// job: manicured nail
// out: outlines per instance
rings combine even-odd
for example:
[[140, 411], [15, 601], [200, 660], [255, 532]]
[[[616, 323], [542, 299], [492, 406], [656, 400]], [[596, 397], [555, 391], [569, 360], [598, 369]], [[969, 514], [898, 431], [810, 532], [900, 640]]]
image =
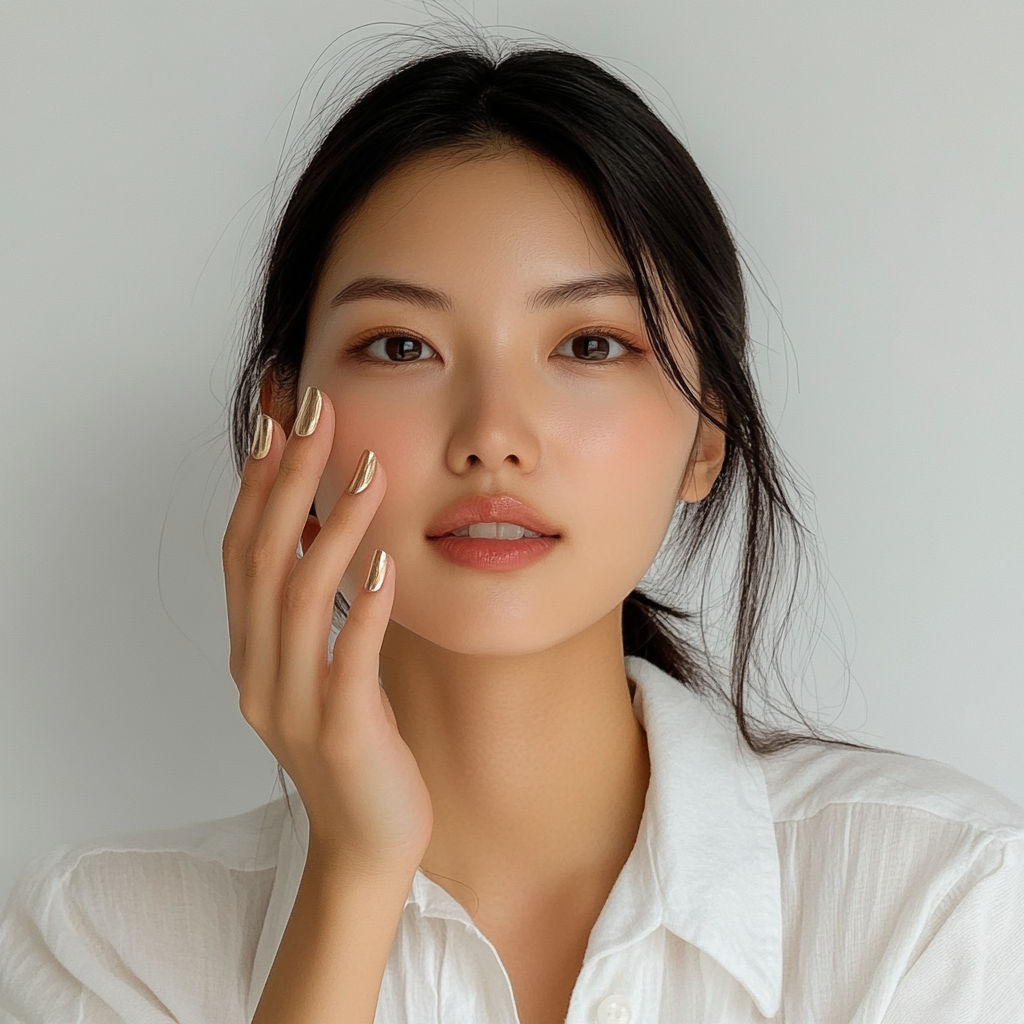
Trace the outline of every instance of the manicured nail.
[[360, 493], [368, 487], [374, 476], [377, 464], [375, 453], [370, 450], [364, 450], [354, 475], [348, 489], [349, 493], [356, 494]]
[[376, 549], [372, 559], [367, 577], [364, 586], [367, 591], [375, 592], [379, 590], [385, 578], [387, 563], [387, 556], [386, 552], [380, 549]]
[[322, 407], [322, 394], [317, 388], [310, 386], [306, 391], [296, 417], [294, 432], [299, 436], [309, 436], [315, 429], [319, 419]]
[[269, 416], [259, 413], [251, 451], [251, 457], [256, 460], [262, 459], [270, 452], [273, 436], [273, 422]]

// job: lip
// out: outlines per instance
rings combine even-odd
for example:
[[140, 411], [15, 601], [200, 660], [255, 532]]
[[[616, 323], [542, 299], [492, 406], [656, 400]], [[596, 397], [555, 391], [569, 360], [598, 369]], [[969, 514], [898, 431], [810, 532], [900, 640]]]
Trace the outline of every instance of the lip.
[[[521, 500], [510, 495], [485, 495], [479, 494], [465, 497], [455, 502], [446, 509], [431, 523], [426, 532], [427, 538], [433, 540], [441, 538], [464, 526], [482, 522], [503, 522], [521, 526], [543, 536], [537, 540], [560, 537], [559, 530], [537, 510]], [[522, 541], [499, 541], [500, 544], [520, 544]]]
[[[560, 532], [539, 511], [521, 500], [509, 495], [471, 495], [456, 501], [440, 514], [427, 530], [427, 538], [436, 551], [445, 559], [464, 568], [499, 572], [526, 568], [542, 558], [560, 543]], [[453, 530], [478, 522], [503, 522], [517, 525], [542, 535], [538, 537], [505, 540], [451, 536]]]
[[545, 536], [515, 540], [504, 540], [443, 535], [429, 540], [435, 551], [448, 561], [464, 568], [499, 572], [524, 569], [540, 560], [562, 542], [557, 536]]

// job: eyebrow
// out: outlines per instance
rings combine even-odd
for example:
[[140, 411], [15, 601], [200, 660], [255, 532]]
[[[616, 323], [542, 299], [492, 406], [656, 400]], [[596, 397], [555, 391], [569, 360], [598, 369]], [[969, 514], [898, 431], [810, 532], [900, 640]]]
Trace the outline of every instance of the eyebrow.
[[450, 312], [453, 306], [452, 300], [442, 292], [423, 286], [397, 279], [373, 276], [368, 276], [353, 281], [334, 296], [330, 303], [332, 309], [347, 303], [369, 298], [390, 299], [407, 302], [428, 309]]
[[[329, 304], [332, 309], [350, 302], [371, 298], [402, 301], [427, 309], [443, 312], [452, 312], [455, 303], [449, 295], [437, 290], [398, 279], [378, 276], [366, 276], [353, 281], [336, 294]], [[565, 282], [536, 290], [528, 299], [527, 308], [533, 310], [553, 307], [605, 296], [622, 295], [637, 298], [637, 289], [631, 274], [616, 271], [609, 273]]]

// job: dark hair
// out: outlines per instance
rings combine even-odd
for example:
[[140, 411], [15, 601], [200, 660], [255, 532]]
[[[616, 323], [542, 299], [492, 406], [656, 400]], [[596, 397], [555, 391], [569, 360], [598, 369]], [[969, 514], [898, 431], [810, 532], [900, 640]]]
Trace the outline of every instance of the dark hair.
[[[727, 433], [725, 462], [707, 498], [682, 507], [669, 533], [678, 582], [696, 589], [697, 610], [681, 609], [636, 588], [625, 600], [622, 614], [623, 652], [647, 659], [695, 691], [730, 703], [741, 735], [753, 750], [765, 753], [816, 734], [782, 683], [781, 691], [766, 684], [777, 653], [769, 628], [769, 608], [782, 599], [784, 620], [793, 610], [806, 534], [787, 492], [784, 472], [752, 382], [746, 301], [737, 249], [713, 194], [685, 147], [635, 90], [588, 57], [554, 48], [526, 48], [497, 55], [484, 46], [457, 45], [408, 61], [365, 90], [327, 130], [289, 196], [268, 253], [230, 411], [234, 457], [240, 469], [251, 445], [263, 376], [269, 373], [292, 402], [304, 349], [309, 305], [336, 232], [383, 176], [408, 159], [442, 149], [523, 147], [553, 161], [574, 177], [595, 203], [636, 282], [646, 330], [663, 371], [705, 417]], [[733, 570], [723, 591], [729, 607], [723, 665], [717, 669], [705, 616], [711, 579], [727, 564], [730, 531], [735, 535]], [[671, 322], [684, 329], [698, 360], [701, 395], [693, 394], [666, 340]]]

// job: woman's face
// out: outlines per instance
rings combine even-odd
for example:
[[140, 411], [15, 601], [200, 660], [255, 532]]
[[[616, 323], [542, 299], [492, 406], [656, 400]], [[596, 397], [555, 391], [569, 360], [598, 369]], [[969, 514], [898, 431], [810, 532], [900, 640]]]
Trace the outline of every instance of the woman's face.
[[[678, 500], [698, 427], [698, 414], [665, 377], [647, 341], [629, 275], [593, 205], [576, 183], [556, 166], [527, 151], [494, 154], [434, 154], [407, 164], [380, 182], [336, 240], [312, 304], [298, 393], [312, 383], [328, 395], [337, 413], [334, 447], [315, 500], [321, 522], [346, 487], [363, 448], [374, 450], [387, 473], [387, 493], [342, 582], [342, 592], [351, 599], [377, 546], [393, 556], [397, 576], [392, 620], [445, 649], [470, 654], [511, 655], [545, 650], [593, 625], [621, 603], [653, 562]], [[537, 510], [558, 538], [538, 541], [432, 539], [432, 529], [452, 503], [478, 495], [513, 497]], [[693, 362], [680, 337], [676, 340], [694, 386]], [[518, 517], [506, 507], [495, 519], [514, 523]]]

